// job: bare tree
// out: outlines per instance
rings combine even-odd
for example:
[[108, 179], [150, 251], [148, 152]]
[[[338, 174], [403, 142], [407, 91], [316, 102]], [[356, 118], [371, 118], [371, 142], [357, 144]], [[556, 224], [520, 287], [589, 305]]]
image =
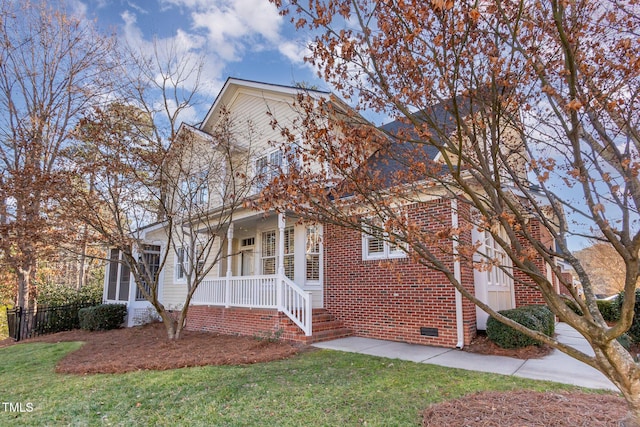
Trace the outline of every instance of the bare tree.
[[[84, 184], [78, 186], [74, 197], [75, 215], [91, 227], [109, 245], [122, 253], [122, 262], [132, 274], [139, 294], [152, 305], [165, 324], [169, 339], [178, 339], [184, 326], [192, 297], [207, 275], [223, 258], [225, 235], [235, 211], [240, 208], [252, 185], [248, 175], [250, 148], [247, 144], [253, 138], [250, 125], [246, 126], [249, 131], [240, 135], [235, 131], [232, 118], [225, 111], [215, 129], [208, 133], [186, 125], [181, 127], [169, 150], [159, 156], [156, 150], [147, 146], [146, 138], [139, 138], [138, 130], [152, 125], [146, 113], [132, 107], [115, 105], [108, 111], [97, 110], [78, 128], [78, 139], [86, 142], [91, 155], [74, 159], [80, 175], [92, 170], [95, 175], [95, 184], [91, 190]], [[173, 254], [178, 258], [176, 276], [185, 282], [186, 288], [183, 302], [180, 307], [166, 307], [160, 298], [161, 272]], [[164, 180], [166, 192], [158, 191], [156, 170], [165, 167]], [[158, 205], [164, 213], [164, 219], [159, 222], [155, 221]], [[136, 116], [141, 120], [136, 126], [130, 126]]]
[[[637, 5], [630, 1], [591, 1], [375, 2], [276, 2], [298, 27], [307, 27], [316, 33], [308, 60], [346, 97], [357, 96], [359, 108], [371, 108], [401, 121], [395, 129], [378, 129], [331, 103], [300, 102], [307, 116], [298, 124], [307, 141], [300, 147], [310, 160], [295, 172], [281, 178], [282, 185], [265, 196], [266, 204], [357, 230], [403, 248], [419, 262], [444, 274], [460, 293], [497, 319], [600, 370], [620, 389], [631, 409], [625, 425], [640, 425], [640, 367], [617, 340], [632, 324], [634, 298], [625, 298], [619, 323], [609, 327], [597, 308], [592, 277], [572, 251], [567, 240], [598, 235], [613, 248], [623, 266], [625, 294], [633, 296], [639, 275], [640, 134], [638, 130], [640, 94], [638, 27], [640, 22]], [[585, 336], [596, 354], [592, 356], [524, 327], [499, 314], [464, 287], [448, 260], [453, 256], [471, 268], [499, 269], [522, 285], [536, 288], [554, 313]], [[457, 213], [461, 225], [453, 225], [444, 218], [430, 217], [427, 221], [440, 224], [436, 231], [412, 213], [412, 207], [431, 200], [445, 200]], [[557, 292], [556, 281], [574, 295], [575, 289], [562, 276], [557, 259], [573, 267], [584, 288], [585, 300], [576, 298], [584, 315], [572, 313]], [[471, 238], [473, 229], [494, 240], [499, 251], [482, 251], [480, 241]]]
[[65, 227], [66, 222], [60, 220], [60, 207], [55, 201], [59, 198], [62, 187], [64, 169], [60, 154], [69, 141], [69, 134], [86, 108], [100, 102], [107, 91], [110, 52], [113, 46], [112, 39], [97, 34], [91, 24], [68, 14], [63, 3], [54, 8], [43, 1], [39, 3], [4, 1], [0, 2], [0, 110], [0, 230], [0, 244], [4, 260], [14, 271], [18, 280], [16, 305], [27, 307], [34, 302], [33, 280], [36, 276], [37, 263], [47, 249], [58, 244], [73, 232], [73, 227]]

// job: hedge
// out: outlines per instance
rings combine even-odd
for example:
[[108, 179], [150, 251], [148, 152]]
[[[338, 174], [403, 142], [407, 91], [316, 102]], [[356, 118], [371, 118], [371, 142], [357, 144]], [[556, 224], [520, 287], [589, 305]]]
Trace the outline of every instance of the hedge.
[[105, 330], [116, 329], [122, 327], [127, 314], [127, 306], [124, 304], [102, 304], [100, 305], [81, 309], [79, 312], [80, 328], [85, 330], [89, 330], [93, 331], [98, 330]]
[[[635, 298], [634, 313], [633, 322], [628, 332], [628, 334], [634, 342], [640, 342], [640, 289], [635, 290]], [[618, 297], [618, 298], [614, 300], [614, 306], [617, 312], [620, 313], [621, 309], [625, 296], [624, 292], [621, 292]]]
[[617, 322], [619, 319], [619, 311], [616, 305], [615, 301], [609, 300], [597, 300], [597, 306], [605, 321], [612, 322]]
[[555, 331], [555, 314], [550, 310], [548, 306], [544, 305], [531, 305], [522, 307], [520, 309], [531, 312], [535, 316], [542, 322], [543, 328], [542, 332], [546, 335], [550, 337], [554, 335]]
[[[487, 327], [486, 331], [489, 339], [501, 347], [506, 348], [519, 348], [534, 345], [541, 345], [540, 342], [500, 322], [491, 315], [487, 321]], [[544, 310], [538, 306], [519, 308], [499, 311], [498, 313], [532, 330], [538, 331], [547, 334], [547, 332], [553, 333], [549, 324], [548, 313], [554, 316], [549, 309], [544, 306]]]

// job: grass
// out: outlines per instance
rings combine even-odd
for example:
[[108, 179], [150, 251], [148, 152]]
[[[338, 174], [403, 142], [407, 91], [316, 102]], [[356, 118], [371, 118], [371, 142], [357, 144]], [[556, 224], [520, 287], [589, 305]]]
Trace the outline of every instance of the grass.
[[420, 425], [420, 411], [432, 403], [452, 399], [474, 391], [528, 389], [541, 391], [576, 389], [569, 386], [505, 376], [486, 374], [362, 355], [329, 351], [308, 352], [288, 360], [247, 366], [187, 368], [161, 372], [145, 371], [123, 374], [77, 376], [55, 374], [55, 365], [65, 354], [80, 347], [81, 343], [63, 343], [55, 344], [34, 343], [11, 346], [0, 350], [0, 402], [22, 403], [24, 412], [9, 411], [0, 406], [0, 426], [81, 425], [140, 425], [173, 426], [177, 425], [264, 426], [336, 425], [403, 426]]

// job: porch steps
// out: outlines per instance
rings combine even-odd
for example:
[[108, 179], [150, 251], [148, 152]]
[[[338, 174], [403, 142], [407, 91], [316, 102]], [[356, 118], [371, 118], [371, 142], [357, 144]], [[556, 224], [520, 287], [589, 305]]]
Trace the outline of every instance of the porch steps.
[[285, 326], [283, 338], [305, 343], [308, 344], [340, 338], [352, 335], [354, 331], [345, 327], [342, 321], [336, 319], [335, 316], [325, 309], [313, 309], [312, 314], [312, 334], [309, 338], [291, 321]]

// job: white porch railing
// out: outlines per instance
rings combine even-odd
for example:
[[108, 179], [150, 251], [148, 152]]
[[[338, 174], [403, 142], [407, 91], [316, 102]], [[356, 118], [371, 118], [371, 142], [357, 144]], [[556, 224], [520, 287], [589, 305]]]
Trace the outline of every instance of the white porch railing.
[[284, 313], [299, 327], [304, 331], [306, 336], [311, 336], [312, 301], [310, 292], [306, 292], [292, 281], [285, 277], [279, 281], [277, 275], [262, 275], [258, 276], [234, 276], [202, 281], [193, 295], [192, 304], [197, 305], [218, 305], [228, 307], [266, 308], [276, 309]]
[[286, 314], [294, 323], [304, 331], [306, 336], [310, 336], [312, 332], [312, 308], [311, 293], [303, 290], [287, 277], [283, 277], [281, 282], [282, 286], [281, 292], [282, 298], [280, 310]]

